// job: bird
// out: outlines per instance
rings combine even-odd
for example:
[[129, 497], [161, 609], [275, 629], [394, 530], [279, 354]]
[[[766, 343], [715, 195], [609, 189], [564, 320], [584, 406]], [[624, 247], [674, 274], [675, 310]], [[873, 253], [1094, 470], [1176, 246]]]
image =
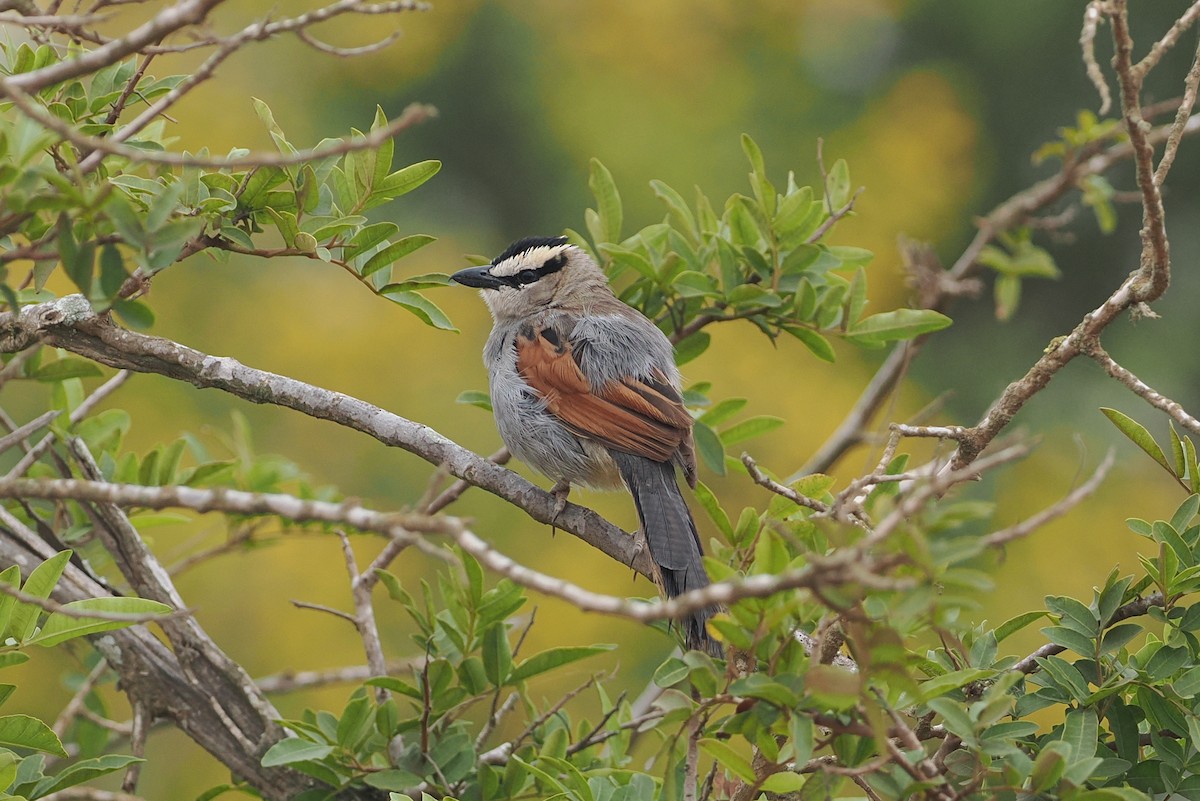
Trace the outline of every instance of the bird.
[[[493, 413], [501, 438], [514, 456], [555, 481], [555, 490], [568, 491], [572, 485], [601, 490], [628, 489], [662, 589], [668, 598], [709, 585], [700, 537], [677, 480], [677, 468], [693, 489], [697, 480], [692, 418], [685, 407], [671, 341], [651, 320], [615, 296], [605, 274], [588, 253], [562, 236], [520, 238], [487, 264], [458, 271], [449, 277], [458, 284], [478, 289], [494, 320], [484, 349]], [[686, 614], [680, 621], [685, 647], [721, 657], [723, 649], [706, 627], [716, 605]]]

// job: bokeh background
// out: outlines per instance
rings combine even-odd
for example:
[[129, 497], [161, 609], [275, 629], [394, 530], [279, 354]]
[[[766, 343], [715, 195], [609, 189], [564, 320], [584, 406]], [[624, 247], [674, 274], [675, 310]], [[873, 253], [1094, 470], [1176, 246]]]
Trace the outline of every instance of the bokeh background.
[[[583, 227], [589, 158], [603, 160], [621, 188], [627, 233], [663, 217], [648, 181], [661, 178], [690, 197], [696, 185], [718, 202], [748, 186], [738, 135], [749, 132], [763, 148], [772, 179], [817, 183], [817, 138], [828, 160], [848, 159], [853, 183], [865, 187], [854, 216], [837, 227], [832, 242], [871, 248], [872, 309], [886, 311], [907, 298], [895, 242], [900, 234], [928, 242], [950, 264], [968, 242], [977, 216], [1054, 169], [1032, 164], [1030, 154], [1100, 100], [1085, 76], [1078, 45], [1083, 2], [911, 0], [610, 0], [440, 0], [427, 13], [341, 20], [315, 32], [339, 47], [369, 44], [399, 23], [403, 36], [382, 52], [343, 61], [289, 39], [248, 47], [174, 111], [181, 148], [271, 147], [249, 98], [265, 99], [295, 144], [368, 127], [378, 103], [392, 117], [411, 101], [435, 105], [440, 116], [396, 141], [396, 163], [439, 158], [443, 171], [422, 189], [371, 213], [439, 240], [402, 263], [413, 274], [462, 268], [467, 254], [495, 254], [513, 239]], [[479, 353], [491, 321], [475, 294], [457, 286], [431, 292], [462, 333], [436, 332], [328, 265], [301, 259], [215, 261], [201, 254], [157, 276], [149, 301], [159, 317], [154, 332], [199, 349], [366, 399], [487, 454], [500, 445], [488, 413], [454, 403], [461, 390], [486, 387]], [[995, 559], [996, 590], [980, 593], [981, 615], [995, 622], [1040, 605], [1045, 594], [1089, 594], [1116, 563], [1132, 573], [1139, 543], [1123, 519], [1167, 517], [1183, 495], [1097, 411], [1115, 405], [1165, 437], [1166, 421], [1080, 359], [1019, 415], [1015, 427], [1040, 442], [1033, 457], [969, 491], [996, 504], [995, 526], [1009, 524], [1059, 499], [1114, 446], [1119, 464], [1094, 500]], [[1064, 272], [1061, 280], [1029, 283], [1014, 319], [997, 323], [989, 294], [953, 308], [954, 325], [925, 350], [885, 419], [903, 420], [936, 398], [943, 405], [931, 422], [973, 423], [1002, 389], [1136, 266], [1138, 207], [1124, 204], [1117, 233], [1103, 237], [1086, 208], [1065, 229], [1041, 238]], [[219, 643], [254, 675], [335, 667], [362, 661], [356, 636], [344, 622], [290, 605], [290, 598], [348, 608], [349, 594], [337, 543], [332, 537], [294, 536], [269, 547], [220, 557], [180, 577], [181, 592]], [[128, 446], [140, 452], [189, 430], [215, 445], [237, 412], [248, 418], [257, 449], [298, 462], [314, 484], [331, 484], [377, 508], [401, 508], [423, 495], [433, 471], [417, 458], [326, 423], [152, 376], [135, 376], [112, 402], [134, 415]], [[799, 467], [841, 420], [883, 356], [839, 345], [837, 365], [823, 365], [795, 342], [770, 343], [748, 325], [717, 329], [713, 349], [686, 367], [689, 381], [712, 381], [714, 397], [749, 397], [748, 412], [784, 416], [787, 426], [746, 446], [761, 463], [786, 476]], [[1162, 319], [1115, 325], [1104, 340], [1112, 355], [1169, 396], [1197, 409], [1198, 185], [1200, 162], [1188, 142], [1171, 175], [1166, 207], [1175, 267], [1172, 290], [1156, 308]], [[483, 492], [471, 492], [452, 511], [475, 518], [477, 531], [529, 565], [601, 591], [649, 595], [652, 587], [568, 536], [558, 536]], [[621, 620], [585, 615], [537, 597], [538, 616], [526, 648], [611, 641], [630, 647], [578, 667], [574, 682], [601, 667], [618, 672], [613, 684], [637, 693], [672, 644], [662, 636]], [[153, 736], [141, 792], [148, 798], [187, 798], [228, 777], [177, 733]], [[199, 543], [193, 527], [160, 527], [147, 533], [167, 561], [225, 536], [220, 520], [205, 518]], [[55, 662], [39, 654], [29, 674], [45, 691], [23, 690], [12, 703], [51, 717], [62, 697]], [[270, 11], [291, 14], [316, 3], [238, 0], [214, 14], [213, 28], [229, 32]], [[1134, 7], [1134, 35], [1144, 49], [1188, 4], [1164, 1]], [[1167, 58], [1146, 87], [1149, 101], [1178, 95], [1191, 44]], [[766, 500], [745, 478], [702, 476], [732, 510]], [[414, 655], [400, 609], [380, 600], [380, 616], [390, 657]], [[341, 710], [348, 687], [277, 698], [286, 715], [311, 706]], [[636, 524], [627, 497], [574, 494], [629, 528]], [[876, 452], [859, 449], [838, 465], [839, 475], [851, 476], [875, 461]], [[434, 565], [413, 554], [396, 566], [411, 586]], [[192, 70], [197, 61], [183, 57], [154, 64], [159, 75]], [[1039, 644], [1031, 629], [1005, 644], [1017, 653]], [[1110, 177], [1120, 191], [1134, 188], [1128, 168]], [[1101, 62], [1112, 49], [1100, 31]], [[362, 541], [364, 558], [379, 546]]]

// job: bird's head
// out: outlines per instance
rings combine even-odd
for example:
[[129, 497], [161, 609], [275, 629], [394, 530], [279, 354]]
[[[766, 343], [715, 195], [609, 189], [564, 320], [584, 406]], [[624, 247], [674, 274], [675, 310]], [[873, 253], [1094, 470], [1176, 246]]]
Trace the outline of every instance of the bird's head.
[[551, 306], [588, 306], [588, 295], [597, 292], [607, 292], [607, 281], [603, 273], [583, 250], [569, 243], [565, 236], [522, 239], [513, 243], [489, 264], [462, 270], [453, 274], [451, 279], [461, 284], [479, 289], [496, 320], [525, 319]]

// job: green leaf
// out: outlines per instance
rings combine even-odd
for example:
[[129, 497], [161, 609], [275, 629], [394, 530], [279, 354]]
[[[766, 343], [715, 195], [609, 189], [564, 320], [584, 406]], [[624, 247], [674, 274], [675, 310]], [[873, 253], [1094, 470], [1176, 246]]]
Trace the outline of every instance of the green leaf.
[[716, 474], [725, 476], [724, 446], [720, 437], [708, 426], [701, 422], [696, 422], [693, 427], [693, 433], [697, 451], [703, 463]]
[[691, 361], [706, 351], [710, 345], [711, 337], [707, 332], [699, 331], [681, 340], [674, 348], [676, 365], [681, 366]]
[[1051, 626], [1040, 630], [1051, 642], [1065, 647], [1082, 656], [1091, 656], [1095, 654], [1096, 648], [1096, 641], [1071, 628], [1063, 626]]
[[748, 759], [737, 752], [727, 743], [723, 741], [709, 738], [699, 739], [699, 747], [718, 762], [720, 766], [728, 770], [744, 781], [749, 782], [756, 781], [755, 773]]
[[95, 363], [85, 359], [72, 357], [66, 357], [42, 365], [30, 376], [36, 380], [47, 383], [61, 381], [71, 378], [98, 377], [103, 374]]
[[995, 675], [996, 671], [988, 669], [970, 668], [947, 673], [920, 683], [918, 699], [922, 703], [933, 698], [939, 697], [973, 682], [984, 680], [990, 678]]
[[783, 325], [782, 329], [800, 341], [814, 355], [818, 358], [829, 363], [835, 363], [835, 354], [831, 344], [825, 337], [816, 331], [801, 326]]
[[493, 686], [500, 687], [509, 681], [513, 669], [511, 648], [509, 643], [507, 628], [503, 622], [497, 622], [488, 628], [484, 634], [481, 654], [486, 677]]
[[537, 654], [521, 662], [512, 672], [509, 681], [514, 683], [526, 680], [540, 674], [562, 666], [594, 655], [612, 650], [616, 646], [609, 644], [601, 644], [590, 646], [569, 646], [552, 648]]
[[39, 798], [123, 769], [134, 763], [145, 762], [143, 759], [133, 756], [112, 754], [83, 760], [69, 766], [58, 773], [39, 782], [30, 794], [30, 798]]
[[652, 680], [655, 685], [662, 688], [668, 688], [684, 680], [690, 672], [691, 668], [687, 664], [677, 657], [670, 657], [655, 670]]
[[[0, 594], [0, 635], [5, 635], [9, 628], [12, 613], [16, 606], [16, 598], [7, 594]], [[21, 578], [19, 565], [13, 564], [3, 570], [0, 574], [0, 581], [11, 587], [19, 587]]]
[[388, 285], [379, 290], [378, 294], [404, 307], [428, 325], [443, 330], [458, 331], [442, 310], [433, 303], [415, 292], [398, 290], [394, 285]]
[[[98, 618], [76, 617], [54, 611], [46, 620], [40, 631], [24, 642], [50, 648], [70, 639], [99, 632], [120, 629], [134, 624], [130, 621], [108, 620]], [[161, 615], [174, 611], [170, 606], [156, 601], [134, 597], [108, 597], [87, 599], [66, 603], [63, 607], [74, 612], [97, 612], [139, 615]]]
[[404, 237], [389, 245], [371, 256], [361, 269], [360, 273], [364, 278], [390, 265], [398, 260], [435, 241], [435, 237], [420, 234]]
[[[1200, 495], [1192, 494], [1179, 506], [1173, 515], [1170, 524], [1173, 529], [1178, 532], [1185, 531], [1189, 524], [1200, 509]], [[1182, 476], [1186, 470], [1186, 465], [1177, 473]]]
[[[388, 791], [399, 791], [420, 785], [422, 780], [420, 776], [407, 770], [395, 768], [369, 773], [363, 781], [369, 786]], [[392, 798], [401, 797], [392, 794]]]
[[794, 772], [785, 770], [767, 777], [759, 784], [759, 789], [765, 792], [776, 793], [791, 793], [800, 790], [806, 782], [806, 777]]
[[1158, 649], [1146, 664], [1145, 669], [1152, 680], [1158, 681], [1168, 678], [1183, 666], [1189, 660], [1189, 649], [1182, 647], [1173, 647], [1165, 646]]
[[748, 404], [748, 398], [730, 398], [721, 401], [699, 416], [699, 420], [710, 426], [715, 426], [720, 424], [736, 414]]
[[1074, 764], [1084, 759], [1093, 757], [1096, 753], [1099, 730], [1096, 711], [1091, 708], [1069, 710], [1066, 715], [1063, 732], [1063, 741], [1071, 745], [1070, 762]]
[[391, 222], [382, 222], [366, 225], [353, 235], [344, 246], [349, 253], [357, 254], [367, 250], [399, 232], [399, 226]]
[[298, 738], [290, 738], [281, 741], [272, 746], [262, 757], [261, 764], [265, 767], [274, 767], [302, 762], [320, 760], [330, 755], [334, 750], [334, 746], [316, 743]]
[[781, 418], [763, 415], [750, 418], [733, 425], [721, 432], [720, 437], [721, 442], [726, 446], [768, 433], [781, 427], [786, 422]]
[[138, 330], [146, 330], [153, 326], [155, 318], [153, 313], [147, 305], [139, 301], [133, 300], [121, 300], [114, 303], [113, 309], [124, 321], [129, 327]]
[[390, 174], [376, 185], [372, 195], [392, 199], [412, 191], [437, 174], [441, 167], [441, 161], [427, 160], [410, 165]]
[[655, 194], [667, 205], [670, 216], [673, 220], [677, 229], [693, 240], [696, 238], [697, 232], [695, 218], [682, 197], [678, 192], [660, 180], [651, 180], [651, 186]]
[[456, 399], [456, 403], [475, 406], [492, 412], [492, 405], [490, 396], [487, 392], [476, 390], [468, 390], [460, 393]]
[[106, 306], [115, 298], [129, 276], [124, 264], [124, 260], [118, 248], [112, 244], [106, 244], [101, 248], [100, 263], [99, 298], [94, 299], [100, 301], [101, 305]]
[[623, 219], [621, 199], [610, 171], [597, 158], [592, 158], [590, 163], [589, 186], [597, 202], [597, 213], [603, 242], [620, 242]]
[[851, 187], [848, 164], [844, 159], [839, 159], [828, 172], [826, 179], [827, 200], [829, 205], [828, 210], [830, 214], [838, 211], [848, 204], [851, 194]]
[[1143, 627], [1136, 623], [1122, 623], [1107, 630], [1101, 640], [1100, 653], [1103, 654], [1115, 651], [1122, 647], [1143, 631]]
[[39, 719], [23, 714], [0, 716], [0, 746], [30, 749], [51, 754], [64, 758], [68, 756], [59, 739], [47, 725]]
[[364, 694], [356, 694], [347, 704], [338, 720], [336, 732], [336, 740], [339, 745], [353, 752], [359, 748], [363, 739], [367, 736], [373, 726], [374, 712], [371, 700]]
[[854, 324], [848, 331], [848, 336], [858, 343], [870, 346], [881, 345], [894, 341], [909, 339], [946, 328], [951, 324], [952, 320], [941, 313], [928, 309], [909, 309], [905, 308], [871, 315]]
[[1129, 439], [1165, 469], [1173, 475], [1175, 474], [1160, 446], [1154, 440], [1145, 428], [1128, 416], [1112, 408], [1103, 407], [1099, 410]]
[[733, 528], [728, 516], [721, 507], [713, 492], [702, 482], [698, 482], [695, 491], [696, 498], [717, 527], [728, 540], [732, 540], [733, 534]]
[[1062, 776], [1066, 769], [1069, 745], [1061, 741], [1055, 741], [1048, 744], [1038, 756], [1034, 763], [1030, 776], [1030, 789], [1037, 793], [1043, 792], [1054, 786]]
[[[48, 598], [57, 583], [71, 556], [71, 551], [62, 551], [35, 567], [21, 589], [28, 595], [43, 599]], [[38, 618], [41, 613], [41, 608], [29, 603], [18, 602], [8, 627], [4, 633], [4, 638], [11, 636], [19, 642], [25, 641], [33, 632]]]
[[64, 212], [59, 218], [57, 226], [60, 257], [69, 278], [85, 295], [91, 293], [92, 277], [94, 268], [95, 248], [94, 243], [86, 242], [81, 245], [76, 242], [71, 221]]

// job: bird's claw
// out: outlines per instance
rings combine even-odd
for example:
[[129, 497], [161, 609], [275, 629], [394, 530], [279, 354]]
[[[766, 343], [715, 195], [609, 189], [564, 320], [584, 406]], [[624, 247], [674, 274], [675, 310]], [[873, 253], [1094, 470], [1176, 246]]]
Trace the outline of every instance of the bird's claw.
[[566, 507], [570, 490], [570, 482], [565, 480], [559, 480], [549, 491], [555, 498], [555, 505], [551, 517], [552, 537], [557, 529], [557, 524], [558, 517], [562, 514]]

